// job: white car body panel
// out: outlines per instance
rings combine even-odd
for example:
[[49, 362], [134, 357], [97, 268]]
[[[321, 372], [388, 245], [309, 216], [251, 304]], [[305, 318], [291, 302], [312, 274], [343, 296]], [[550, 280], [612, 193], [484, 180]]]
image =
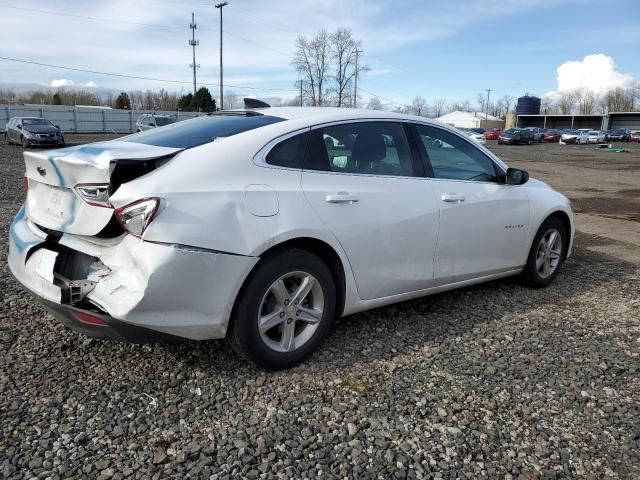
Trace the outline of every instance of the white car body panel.
[[[105, 275], [85, 298], [116, 320], [185, 338], [200, 339], [224, 337], [237, 295], [247, 276], [267, 250], [292, 239], [315, 239], [335, 250], [344, 271], [344, 315], [419, 296], [514, 274], [522, 269], [538, 227], [552, 212], [565, 212], [571, 222], [570, 240], [574, 231], [573, 215], [567, 198], [534, 179], [521, 186], [479, 182], [438, 180], [424, 177], [395, 177], [307, 171], [264, 164], [264, 154], [282, 139], [315, 126], [357, 120], [381, 120], [420, 123], [438, 127], [470, 140], [454, 128], [418, 117], [378, 111], [323, 108], [271, 108], [260, 111], [286, 120], [185, 150], [118, 141], [37, 154], [25, 153], [28, 179], [67, 190], [66, 209], [59, 219], [48, 219], [40, 186], [30, 187], [26, 205], [17, 215], [11, 227], [9, 263], [12, 272], [24, 286], [51, 303], [61, 304], [60, 288], [43, 278], [33, 263], [50, 261], [51, 254], [30, 255], [32, 249], [41, 248], [48, 236], [39, 226], [61, 232], [60, 245], [96, 258]], [[140, 239], [127, 234], [107, 240], [93, 236], [108, 222], [109, 208], [87, 206], [71, 188], [77, 183], [107, 182], [113, 161], [121, 158], [142, 160], [174, 155], [170, 161], [148, 174], [122, 184], [108, 199], [115, 209], [147, 197], [161, 198], [159, 210]], [[327, 196], [342, 192], [357, 196], [357, 203], [327, 203]], [[466, 197], [461, 204], [443, 203], [442, 196], [453, 193]], [[506, 165], [482, 145], [474, 144], [506, 172]], [[43, 182], [37, 168], [54, 168], [57, 173]]]

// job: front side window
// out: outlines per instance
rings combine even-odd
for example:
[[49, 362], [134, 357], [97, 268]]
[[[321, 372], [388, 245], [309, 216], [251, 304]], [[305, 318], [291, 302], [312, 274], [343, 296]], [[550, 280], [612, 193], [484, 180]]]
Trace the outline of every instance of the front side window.
[[417, 132], [433, 169], [433, 178], [474, 181], [491, 182], [497, 182], [498, 180], [494, 163], [481, 151], [476, 146], [452, 133], [439, 128], [422, 125], [416, 125]]
[[311, 132], [310, 143], [305, 159], [305, 169], [348, 173], [397, 176], [414, 176], [414, 171], [410, 147], [401, 124], [392, 122], [353, 122], [316, 129]]

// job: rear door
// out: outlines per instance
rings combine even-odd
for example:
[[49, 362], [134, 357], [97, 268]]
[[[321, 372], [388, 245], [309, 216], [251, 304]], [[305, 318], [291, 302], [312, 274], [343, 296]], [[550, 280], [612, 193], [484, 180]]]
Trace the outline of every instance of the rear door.
[[432, 184], [440, 209], [440, 228], [435, 260], [435, 279], [440, 284], [469, 279], [513, 269], [523, 265], [527, 254], [526, 235], [529, 218], [529, 202], [525, 190], [520, 186], [506, 185], [499, 182], [500, 169], [481, 149], [466, 139], [447, 130], [432, 126], [416, 125], [419, 142], [428, 161], [427, 167], [433, 177]]
[[312, 129], [301, 180], [304, 194], [314, 210], [337, 239], [346, 253], [355, 278], [359, 296], [366, 300], [420, 290], [431, 286], [433, 281], [433, 262], [438, 232], [439, 209], [422, 168], [403, 125], [398, 122], [376, 121], [342, 123]]

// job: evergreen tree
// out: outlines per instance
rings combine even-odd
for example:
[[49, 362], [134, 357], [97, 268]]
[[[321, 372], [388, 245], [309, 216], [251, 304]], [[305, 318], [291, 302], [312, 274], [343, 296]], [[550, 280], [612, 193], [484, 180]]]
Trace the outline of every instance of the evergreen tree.
[[122, 91], [116, 99], [115, 104], [115, 108], [118, 109], [131, 109], [131, 104], [130, 99], [127, 93], [123, 92]]

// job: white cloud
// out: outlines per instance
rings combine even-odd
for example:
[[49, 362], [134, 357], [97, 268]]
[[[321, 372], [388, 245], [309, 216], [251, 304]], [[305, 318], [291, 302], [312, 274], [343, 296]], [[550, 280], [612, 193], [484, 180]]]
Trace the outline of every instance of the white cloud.
[[49, 86], [56, 88], [61, 87], [70, 86], [74, 85], [74, 82], [70, 80], [66, 79], [55, 79], [50, 82]]
[[569, 61], [562, 64], [557, 68], [557, 89], [548, 93], [544, 96], [553, 98], [561, 93], [568, 92], [573, 92], [579, 90], [591, 90], [595, 95], [599, 96], [614, 88], [628, 88], [634, 84], [634, 79], [632, 75], [623, 73], [619, 71], [612, 57], [602, 54], [586, 55], [583, 60]]

